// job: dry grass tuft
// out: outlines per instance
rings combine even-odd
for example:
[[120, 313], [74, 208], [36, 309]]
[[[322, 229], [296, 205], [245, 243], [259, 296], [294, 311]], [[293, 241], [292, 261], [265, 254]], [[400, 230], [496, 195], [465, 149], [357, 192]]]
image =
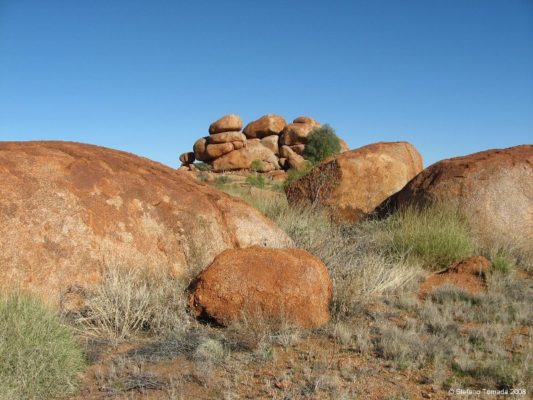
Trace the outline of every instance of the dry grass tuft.
[[190, 318], [186, 313], [186, 307], [185, 282], [167, 277], [158, 277], [139, 268], [115, 267], [109, 267], [104, 270], [102, 283], [96, 287], [88, 294], [83, 311], [75, 317], [75, 324], [87, 333], [115, 340], [120, 340], [141, 334], [166, 335], [185, 330], [190, 323]]
[[22, 294], [13, 294], [0, 299], [0, 398], [11, 399], [37, 399], [52, 398], [72, 393], [77, 387], [78, 374], [85, 368], [85, 361], [81, 348], [75, 340], [70, 329], [64, 325], [56, 313], [47, 308], [36, 298]]

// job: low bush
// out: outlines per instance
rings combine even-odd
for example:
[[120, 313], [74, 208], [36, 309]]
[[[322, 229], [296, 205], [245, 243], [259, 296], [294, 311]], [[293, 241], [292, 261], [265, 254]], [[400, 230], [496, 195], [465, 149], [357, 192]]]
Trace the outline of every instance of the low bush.
[[57, 314], [47, 308], [37, 299], [28, 295], [14, 294], [0, 300], [0, 398], [19, 399], [47, 399], [67, 395], [75, 390], [79, 373], [83, 370], [85, 363], [82, 351], [76, 342], [69, 328], [62, 323]]
[[511, 255], [504, 252], [497, 252], [494, 256], [490, 258], [491, 264], [491, 271], [506, 274], [510, 273], [514, 267], [514, 263], [512, 259]]
[[150, 275], [141, 269], [117, 266], [107, 268], [104, 272], [102, 283], [91, 292], [86, 300], [84, 312], [76, 318], [75, 323], [89, 333], [110, 338], [116, 340], [120, 340], [137, 335], [166, 335], [185, 329], [190, 321], [186, 313], [186, 299], [185, 290], [186, 282], [166, 277]]
[[264, 177], [260, 175], [251, 175], [246, 178], [246, 183], [251, 186], [259, 188], [264, 188], [266, 185], [266, 181]]
[[259, 172], [262, 170], [263, 166], [263, 162], [261, 160], [257, 160], [257, 159], [252, 161], [250, 166], [250, 170], [254, 172]]
[[437, 269], [449, 266], [453, 262], [472, 255], [475, 249], [475, 245], [467, 221], [456, 211], [441, 205], [434, 206], [420, 209], [416, 208], [407, 208], [397, 212], [384, 221], [386, 231], [384, 244], [388, 248], [388, 252], [399, 257], [406, 257], [418, 261], [430, 269]]
[[336, 134], [334, 128], [326, 124], [314, 129], [308, 136], [306, 146], [303, 154], [304, 158], [314, 163], [320, 162], [327, 158], [340, 152], [341, 151], [341, 147], [339, 139]]

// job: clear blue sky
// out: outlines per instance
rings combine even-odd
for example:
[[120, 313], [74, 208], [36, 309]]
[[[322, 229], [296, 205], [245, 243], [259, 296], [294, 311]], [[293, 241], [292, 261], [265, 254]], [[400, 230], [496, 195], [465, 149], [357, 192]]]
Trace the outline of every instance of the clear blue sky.
[[180, 153], [189, 150], [196, 139], [206, 134], [209, 123], [226, 113], [238, 113], [247, 122], [267, 113], [278, 113], [290, 119], [305, 113], [332, 125], [352, 148], [378, 141], [408, 140], [422, 152], [426, 165], [445, 158], [486, 149], [533, 142], [533, 0], [486, 0], [246, 1], [200, 0], [190, 1], [136, 0], [0, 0], [0, 140], [58, 139], [85, 142], [126, 150], [175, 166]]

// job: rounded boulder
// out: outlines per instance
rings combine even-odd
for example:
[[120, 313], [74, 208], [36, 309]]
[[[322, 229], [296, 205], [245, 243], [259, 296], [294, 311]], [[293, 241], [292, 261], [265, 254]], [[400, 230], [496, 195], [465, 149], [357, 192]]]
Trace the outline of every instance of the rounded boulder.
[[[342, 153], [328, 159], [312, 168], [308, 174], [288, 185], [285, 190], [289, 202], [293, 204], [303, 203], [318, 204], [326, 208], [336, 219], [356, 222], [366, 215], [373, 212], [385, 199], [402, 189], [407, 183], [422, 170], [422, 157], [412, 145], [406, 142], [380, 142]], [[287, 152], [286, 147], [281, 148]]]
[[272, 114], [267, 114], [256, 120], [250, 123], [245, 127], [243, 131], [246, 136], [250, 138], [262, 138], [268, 136], [275, 135], [279, 135], [282, 131], [286, 124], [286, 120], [282, 117], [278, 115]]
[[209, 134], [215, 134], [225, 132], [236, 131], [240, 131], [242, 128], [243, 122], [240, 116], [233, 114], [229, 114], [222, 117], [216, 121], [211, 124], [209, 128]]
[[198, 317], [213, 321], [225, 326], [244, 318], [250, 321], [257, 319], [269, 321], [276, 323], [283, 322], [306, 328], [318, 327], [327, 323], [330, 318], [329, 307], [332, 297], [332, 283], [326, 266], [318, 259], [306, 251], [299, 249], [271, 249], [254, 246], [243, 249], [234, 249], [223, 252], [217, 256], [211, 265], [202, 272], [192, 286], [188, 304], [192, 313]]
[[435, 203], [444, 203], [457, 208], [464, 214], [478, 238], [488, 247], [501, 244], [517, 246], [533, 252], [533, 145], [523, 145], [509, 148], [483, 151], [465, 156], [442, 160], [428, 167], [411, 181], [399, 192], [386, 201], [381, 208], [387, 212], [410, 205], [423, 206]]

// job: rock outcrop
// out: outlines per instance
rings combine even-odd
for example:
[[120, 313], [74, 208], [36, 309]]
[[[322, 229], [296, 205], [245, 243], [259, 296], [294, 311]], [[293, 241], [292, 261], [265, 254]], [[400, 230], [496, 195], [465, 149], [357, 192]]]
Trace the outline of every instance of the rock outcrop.
[[0, 142], [0, 173], [2, 180], [0, 187], [0, 290], [21, 287], [38, 293], [56, 305], [60, 294], [70, 286], [86, 286], [100, 281], [102, 265], [120, 263], [177, 276], [192, 273], [191, 269], [204, 268], [223, 250], [258, 245], [273, 247], [291, 246], [292, 242], [283, 231], [257, 211], [243, 202], [200, 183], [193, 177], [160, 164], [128, 153], [90, 145], [65, 142]]
[[442, 202], [449, 206], [456, 207], [465, 215], [474, 231], [486, 246], [490, 246], [507, 241], [509, 245], [523, 247], [533, 251], [533, 145], [523, 145], [499, 150], [490, 150], [440, 161], [430, 166], [412, 180], [399, 192], [386, 201], [381, 207], [382, 211], [391, 212], [398, 208], [411, 205], [422, 206]]
[[[373, 212], [377, 206], [390, 196], [400, 190], [416, 175], [422, 170], [422, 157], [412, 145], [406, 142], [380, 142], [342, 153], [323, 162], [312, 168], [309, 174], [291, 183], [285, 190], [290, 203], [294, 204], [298, 203], [317, 204], [327, 208], [336, 219], [351, 221], [357, 221], [366, 215]], [[282, 156], [293, 156], [283, 145], [282, 150]]]
[[332, 296], [332, 284], [326, 266], [318, 259], [306, 251], [298, 249], [269, 249], [257, 247], [251, 247], [244, 249], [227, 250], [218, 255], [210, 266], [201, 273], [191, 289], [189, 300], [189, 306], [194, 315], [215, 321], [222, 325], [228, 325], [243, 318], [253, 322], [254, 319], [263, 319], [274, 323], [284, 321], [294, 325], [308, 328], [321, 326], [330, 320], [329, 307]]
[[[300, 169], [304, 168], [308, 165], [303, 156], [308, 136], [313, 129], [322, 126], [317, 121], [310, 117], [297, 117], [291, 124], [287, 124], [285, 119], [279, 115], [269, 114], [249, 123], [241, 133], [242, 120], [239, 116], [231, 114], [223, 117], [210, 125], [209, 130], [210, 135], [199, 139], [194, 143], [193, 152], [184, 153], [179, 157], [183, 167], [189, 167], [195, 160], [209, 163], [215, 172], [220, 172], [236, 170], [248, 170], [255, 160], [261, 164], [260, 172], [268, 172], [282, 169], [286, 170], [291, 168]], [[341, 151], [347, 151], [349, 146], [341, 139]], [[287, 147], [288, 150], [282, 151], [282, 147]]]
[[486, 289], [486, 275], [490, 268], [491, 264], [489, 260], [482, 256], [474, 256], [457, 262], [445, 270], [435, 273], [427, 277], [420, 287], [419, 296], [423, 300], [432, 291], [437, 288], [447, 285], [451, 285], [472, 293], [477, 293]]

